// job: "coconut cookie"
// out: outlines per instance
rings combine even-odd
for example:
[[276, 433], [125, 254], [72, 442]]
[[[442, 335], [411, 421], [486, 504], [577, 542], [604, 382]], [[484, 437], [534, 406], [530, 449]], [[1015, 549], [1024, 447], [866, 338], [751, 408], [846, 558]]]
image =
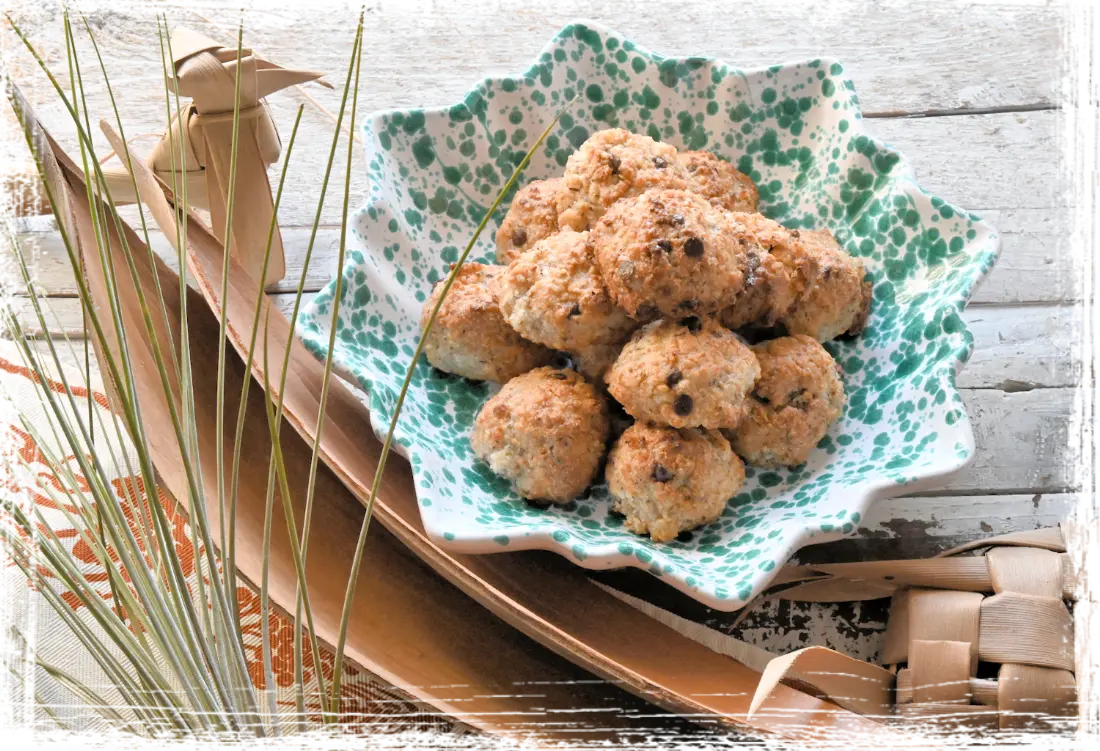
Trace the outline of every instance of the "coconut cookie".
[[609, 392], [634, 419], [676, 427], [733, 428], [742, 419], [747, 395], [752, 389], [761, 371], [755, 355], [735, 334], [714, 320], [691, 316], [681, 319], [665, 319], [649, 324], [638, 331], [626, 345], [607, 375]]
[[633, 317], [645, 320], [660, 314], [677, 317], [717, 312], [732, 303], [744, 284], [747, 253], [746, 243], [734, 233], [726, 213], [714, 208], [701, 196], [682, 190], [651, 190], [640, 196], [618, 202], [595, 224], [590, 237], [602, 276], [613, 301]]
[[654, 542], [670, 541], [683, 532], [714, 521], [722, 514], [728, 500], [739, 490], [745, 479], [744, 465], [731, 449], [729, 443], [719, 432], [695, 429], [681, 430], [635, 423], [623, 433], [610, 452], [605, 473], [614, 509], [625, 515], [625, 527], [638, 534], [649, 534]]
[[542, 367], [512, 379], [494, 396], [486, 402], [475, 421], [470, 441], [474, 454], [489, 465], [493, 472], [511, 481], [521, 497], [533, 500], [567, 503], [585, 490], [595, 477], [606, 448], [609, 429], [608, 411], [603, 399], [581, 375], [571, 370]]
[[807, 334], [823, 343], [845, 334], [859, 334], [864, 327], [871, 307], [872, 287], [870, 280], [866, 279], [862, 261], [846, 253], [828, 230], [801, 231], [800, 240], [818, 268], [816, 278], [780, 319], [790, 334]]
[[751, 326], [767, 328], [775, 325], [797, 299], [805, 294], [818, 276], [818, 258], [805, 247], [799, 230], [789, 230], [778, 223], [758, 213], [731, 212], [727, 214], [735, 235], [743, 240], [748, 248], [744, 287], [731, 306], [721, 312], [722, 323], [732, 328]]
[[842, 416], [845, 397], [839, 366], [819, 342], [805, 334], [771, 340], [753, 347], [760, 367], [760, 376], [747, 402], [748, 408], [744, 418], [730, 435], [734, 450], [750, 465], [771, 468], [803, 464], [827, 432], [830, 425]]
[[559, 225], [581, 231], [588, 229], [616, 202], [626, 197], [638, 195], [653, 187], [687, 189], [687, 172], [678, 161], [675, 147], [617, 128], [595, 133], [568, 159], [563, 178], [564, 192], [559, 195]]
[[[430, 364], [445, 372], [476, 380], [488, 380], [502, 383], [549, 361], [552, 351], [522, 337], [507, 324], [498, 306], [494, 286], [504, 272], [504, 267], [467, 262], [463, 265], [441, 307], [425, 343], [424, 352]], [[443, 283], [438, 282], [422, 310], [420, 325], [423, 330], [442, 291]]]
[[510, 263], [496, 287], [500, 308], [507, 322], [525, 338], [552, 348], [571, 351], [597, 344], [623, 342], [637, 324], [612, 302], [602, 279], [588, 240], [589, 233], [566, 229], [540, 241]]
[[557, 208], [563, 185], [560, 178], [533, 181], [517, 192], [496, 236], [497, 258], [499, 263], [506, 265], [541, 240], [558, 231]]
[[747, 212], [755, 212], [758, 204], [758, 189], [749, 177], [712, 153], [704, 151], [689, 151], [678, 153], [678, 160], [688, 174], [688, 189], [704, 197], [718, 208], [734, 211]]
[[625, 344], [621, 342], [608, 344], [594, 344], [567, 352], [576, 370], [585, 376], [588, 380], [599, 388], [604, 388], [606, 375], [621, 353]]

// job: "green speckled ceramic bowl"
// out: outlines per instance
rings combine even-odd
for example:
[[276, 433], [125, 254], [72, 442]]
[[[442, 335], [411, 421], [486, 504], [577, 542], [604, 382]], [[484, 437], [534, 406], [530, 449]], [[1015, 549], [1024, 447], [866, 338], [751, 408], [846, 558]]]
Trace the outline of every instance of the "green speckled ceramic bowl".
[[[793, 228], [829, 227], [850, 252], [862, 258], [875, 280], [871, 322], [862, 338], [827, 345], [844, 370], [848, 407], [805, 465], [789, 471], [748, 471], [748, 481], [718, 521], [670, 544], [657, 544], [629, 533], [610, 512], [606, 488], [596, 487], [572, 509], [532, 509], [472, 455], [467, 439], [476, 412], [495, 387], [442, 376], [420, 361], [399, 423], [398, 448], [411, 461], [425, 529], [440, 546], [467, 554], [549, 548], [588, 568], [640, 567], [716, 609], [735, 610], [765, 587], [779, 566], [800, 546], [852, 534], [872, 501], [935, 484], [967, 463], [974, 450], [971, 428], [954, 380], [973, 342], [960, 314], [975, 286], [996, 260], [1000, 240], [979, 218], [921, 190], [903, 156], [866, 133], [854, 89], [838, 63], [823, 59], [746, 71], [713, 59], [663, 57], [593, 23], [564, 27], [527, 72], [483, 81], [453, 107], [375, 113], [362, 128], [371, 185], [366, 205], [355, 215], [339, 316], [334, 361], [368, 393], [374, 428], [383, 436], [418, 336], [418, 315], [433, 283], [445, 275], [517, 162], [571, 96], [580, 97], [527, 169], [522, 181], [560, 175], [569, 154], [595, 130], [617, 125], [686, 148], [711, 150], [752, 176], [759, 187], [761, 212]], [[313, 353], [324, 355], [332, 315], [332, 284], [301, 313], [300, 332]], [[471, 260], [490, 262], [502, 209], [479, 241]]]

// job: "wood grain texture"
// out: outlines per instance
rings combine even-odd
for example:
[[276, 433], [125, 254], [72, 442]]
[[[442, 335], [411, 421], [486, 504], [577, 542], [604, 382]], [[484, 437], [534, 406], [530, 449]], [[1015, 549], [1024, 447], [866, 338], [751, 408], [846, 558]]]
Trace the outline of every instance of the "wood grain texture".
[[[975, 348], [970, 360], [958, 377], [958, 386], [968, 389], [996, 389], [1012, 393], [1042, 388], [1072, 387], [1079, 378], [1079, 353], [1074, 352], [1072, 345], [1080, 310], [1072, 306], [1041, 305], [1037, 306], [976, 306], [968, 308], [963, 315], [975, 339]], [[42, 235], [36, 263], [39, 270], [39, 290], [48, 294], [76, 296], [67, 261], [51, 253], [58, 239], [52, 235]], [[78, 302], [74, 299], [54, 298], [52, 306], [58, 313], [60, 329], [72, 336], [80, 335], [81, 325]], [[16, 300], [16, 306], [27, 313], [23, 321], [30, 332], [39, 335], [42, 330], [33, 319], [28, 300]], [[276, 306], [288, 315], [292, 312], [295, 295], [284, 293], [271, 295]], [[56, 269], [55, 277], [69, 277], [68, 281], [60, 280], [51, 285], [47, 280]], [[310, 293], [302, 296], [304, 301], [314, 296]]]
[[[659, 52], [714, 55], [746, 67], [824, 54], [841, 60], [854, 80], [871, 132], [905, 153], [924, 187], [987, 218], [1003, 235], [1003, 255], [965, 313], [977, 347], [960, 378], [980, 449], [973, 465], [937, 495], [879, 501], [863, 518], [859, 537], [803, 549], [798, 556], [807, 562], [920, 557], [980, 536], [1052, 525], [1070, 514], [1077, 496], [1056, 491], [1072, 486], [1072, 473], [1062, 458], [1078, 366], [1071, 356], [1075, 309], [1062, 304], [1080, 298], [1074, 279], [1058, 146], [1057, 82], [1060, 8], [1020, 5], [878, 4], [867, 1], [828, 2], [745, 0], [716, 13], [714, 1], [688, 0], [671, 7], [637, 0], [547, 0], [535, 7], [512, 0], [455, 4], [415, 0], [380, 0], [369, 8], [360, 110], [444, 104], [457, 100], [481, 77], [521, 70], [564, 23], [584, 16], [603, 22]], [[877, 651], [888, 602], [818, 605], [770, 601], [755, 605], [738, 627], [675, 597], [668, 607], [777, 652], [821, 643], [869, 660]], [[231, 29], [239, 6], [245, 6], [246, 42], [278, 64], [323, 70], [340, 87], [354, 28], [350, 11], [317, 13], [308, 25], [300, 23], [301, 11], [248, 0], [234, 9], [197, 9]], [[90, 14], [132, 135], [163, 130], [164, 104], [158, 87], [147, 85], [159, 62], [149, 56], [154, 29], [150, 9], [98, 10]], [[298, 278], [328, 147], [334, 123], [292, 90], [272, 97], [273, 115], [286, 133], [299, 104], [307, 104], [281, 213], [290, 279]], [[71, 127], [15, 39], [5, 32], [0, 43], [14, 76], [39, 101], [39, 112], [68, 149], [73, 145]], [[20, 242], [40, 248], [36, 265], [40, 287], [49, 294], [72, 295], [75, 290], [56, 237], [41, 220]], [[340, 189], [329, 190], [307, 290], [318, 290], [336, 270]], [[56, 72], [62, 69], [57, 3], [20, 7], [18, 17]], [[222, 31], [203, 22], [187, 4], [157, 3], [171, 20], [223, 41]], [[103, 88], [87, 70], [91, 108], [105, 117], [110, 112]], [[56, 300], [64, 329], [80, 319], [74, 300]], [[309, 85], [309, 93], [335, 113], [340, 93]], [[26, 158], [23, 144], [0, 138], [0, 157]], [[352, 203], [357, 204], [366, 184], [359, 153], [359, 169], [353, 170]], [[641, 574], [641, 596], [660, 602], [662, 590]], [[342, 172], [343, 152], [339, 149], [333, 175]], [[153, 246], [166, 250], [164, 238], [154, 237]]]

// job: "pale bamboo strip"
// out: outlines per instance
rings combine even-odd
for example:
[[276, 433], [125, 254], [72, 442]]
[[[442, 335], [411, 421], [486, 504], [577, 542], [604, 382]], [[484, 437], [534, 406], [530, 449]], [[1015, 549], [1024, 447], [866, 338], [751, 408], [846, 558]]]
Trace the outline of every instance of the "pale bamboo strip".
[[895, 681], [894, 674], [881, 668], [824, 647], [809, 647], [773, 659], [764, 670], [749, 709], [749, 718], [762, 707], [780, 683], [795, 687], [813, 696], [822, 696], [844, 709], [866, 716], [881, 716], [890, 714], [892, 705], [891, 696]]
[[989, 550], [985, 557], [988, 565], [994, 593], [1013, 592], [1061, 600], [1063, 589], [1063, 568], [1060, 554], [1041, 549], [1016, 547], [1000, 547]]
[[1017, 532], [971, 541], [937, 554], [936, 558], [944, 558], [951, 557], [963, 552], [989, 547], [1000, 546], [1019, 546], [1045, 549], [1061, 553], [1067, 551], [1061, 529], [1057, 527], [1050, 527], [1034, 530]]
[[1100, 616], [1100, 605], [1083, 601], [1074, 604], [1074, 673], [1077, 679], [1077, 736], [1075, 740], [1081, 749], [1089, 749], [1089, 730], [1092, 726], [1092, 701], [1096, 695], [1097, 681], [1097, 623]]
[[971, 645], [967, 642], [914, 640], [909, 647], [909, 669], [911, 676], [913, 703], [969, 704], [971, 699], [969, 678]]
[[979, 655], [978, 645], [980, 633], [980, 619], [984, 597], [978, 593], [954, 591], [930, 590], [912, 590], [909, 599], [909, 644], [917, 640], [937, 641], [942, 640], [969, 643], [971, 652], [970, 677], [976, 674]]
[[880, 654], [880, 661], [885, 665], [895, 665], [906, 661], [908, 651], [909, 633], [909, 590], [901, 590], [894, 594], [891, 601], [890, 614]]
[[[987, 681], [983, 678], [970, 678], [970, 700], [976, 704], [984, 704], [989, 707], [997, 707], [997, 681]], [[898, 672], [898, 704], [909, 704], [913, 699], [913, 675], [906, 666]]]
[[891, 596], [897, 589], [896, 585], [886, 582], [857, 580], [831, 577], [825, 579], [809, 581], [782, 591], [777, 595], [782, 599], [803, 602], [846, 602], [880, 599]]
[[999, 728], [999, 716], [996, 710], [980, 705], [934, 704], [913, 704], [898, 706], [898, 717], [923, 724], [934, 721], [940, 730], [962, 728], [978, 730], [995, 730]]
[[927, 559], [865, 562], [821, 565], [815, 568], [838, 577], [862, 581], [871, 581], [897, 587], [906, 586], [977, 592], [987, 592], [992, 591], [987, 565], [983, 557], [959, 557], [948, 559]]
[[1062, 596], [1066, 599], [1077, 600], [1084, 599], [1100, 604], [1100, 553], [1062, 553], [1062, 573], [1064, 584]]
[[896, 679], [896, 704], [901, 705], [913, 702], [913, 680], [912, 671], [906, 667], [897, 672]]
[[986, 598], [981, 604], [980, 635], [980, 656], [982, 660], [1003, 664], [1015, 663], [1070, 670], [1074, 669], [1073, 619], [1062, 600], [1015, 593], [1003, 593]]
[[972, 678], [970, 680], [970, 689], [974, 702], [991, 707], [998, 707], [998, 684], [996, 680]]
[[1044, 721], [1048, 717], [1065, 718], [1072, 717], [1076, 712], [1076, 685], [1074, 675], [1068, 671], [1018, 664], [1004, 664], [999, 671], [997, 706], [1000, 712], [1000, 728], [1005, 729], [1021, 729]]
[[1084, 553], [1089, 552], [1100, 553], [1100, 519], [1088, 519], [1084, 521], [1065, 521], [1059, 526], [1062, 531], [1062, 539], [1066, 542], [1066, 553]]

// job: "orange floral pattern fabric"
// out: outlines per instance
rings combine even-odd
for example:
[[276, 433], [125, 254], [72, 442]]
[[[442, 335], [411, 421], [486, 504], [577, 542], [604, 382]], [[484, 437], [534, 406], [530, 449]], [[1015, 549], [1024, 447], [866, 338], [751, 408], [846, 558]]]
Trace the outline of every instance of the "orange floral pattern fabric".
[[[42, 447], [35, 437], [53, 433], [46, 421], [51, 419], [41, 401], [40, 390], [45, 388], [64, 395], [65, 385], [58, 380], [43, 379], [21, 364], [15, 345], [5, 342], [0, 345], [0, 402], [7, 398], [7, 409], [0, 409], [0, 451], [6, 460], [0, 463], [0, 493], [10, 498], [19, 495], [41, 513], [39, 532], [52, 531], [81, 564], [82, 573], [97, 594], [107, 602], [115, 604], [108, 575], [87, 540], [96, 522], [90, 494], [78, 502], [58, 479], [50, 463], [51, 456], [71, 470], [76, 491], [88, 492], [88, 480], [81, 473], [75, 456], [62, 454], [61, 447]], [[347, 664], [343, 686], [343, 713], [349, 723], [367, 723], [374, 729], [380, 722], [393, 729], [451, 730], [455, 726], [447, 720], [425, 711], [357, 666]], [[294, 662], [294, 619], [272, 606], [269, 610], [268, 631], [276, 705], [280, 712], [296, 712]], [[249, 675], [258, 689], [267, 689], [263, 660], [263, 627], [260, 592], [243, 582], [236, 591]], [[122, 472], [109, 483], [143, 555], [152, 555], [141, 543], [151, 514], [142, 478]], [[164, 511], [184, 575], [194, 588], [197, 580], [196, 559], [206, 555], [204, 548], [195, 549], [185, 510], [159, 487], [156, 501]], [[109, 419], [108, 401], [102, 392], [74, 384], [74, 373], [65, 371], [79, 410], [86, 416], [90, 402]], [[303, 629], [304, 685], [311, 686], [317, 666]], [[54, 589], [75, 612], [84, 607], [80, 599], [57, 580]], [[332, 649], [323, 644], [320, 671], [331, 679], [334, 658]], [[315, 697], [307, 702], [307, 712], [315, 722], [320, 717], [319, 704]], [[16, 566], [0, 547], [0, 569]], [[14, 530], [10, 517], [0, 521], [7, 530]], [[40, 566], [38, 570], [47, 578], [52, 578], [49, 571]], [[33, 425], [34, 435], [26, 428], [28, 418]], [[50, 606], [43, 602], [38, 609], [48, 611]], [[49, 638], [63, 638], [65, 634], [51, 634]], [[123, 447], [134, 458], [132, 446]]]

